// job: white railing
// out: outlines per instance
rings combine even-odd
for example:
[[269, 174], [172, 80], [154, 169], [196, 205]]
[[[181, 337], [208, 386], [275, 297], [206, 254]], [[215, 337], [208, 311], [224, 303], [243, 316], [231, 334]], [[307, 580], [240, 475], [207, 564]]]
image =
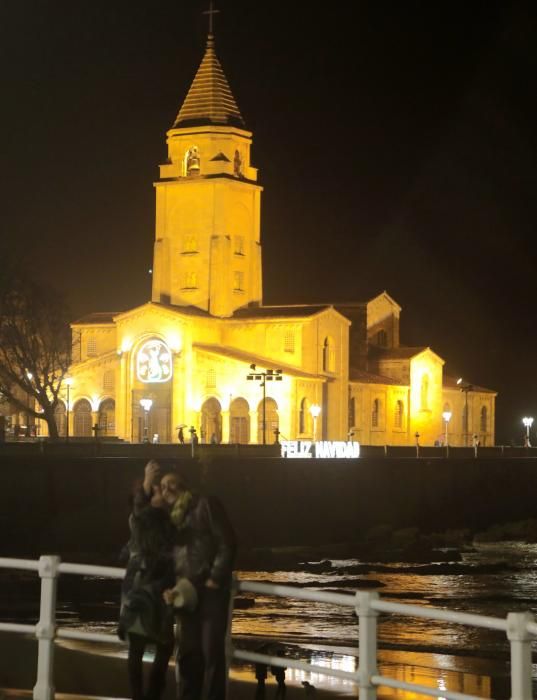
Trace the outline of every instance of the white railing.
[[[510, 646], [511, 670], [511, 700], [532, 700], [532, 673], [531, 642], [537, 634], [537, 623], [529, 612], [510, 613], [503, 619], [415, 605], [392, 603], [380, 599], [377, 592], [358, 592], [354, 595], [315, 591], [296, 587], [234, 580], [234, 593], [240, 591], [353, 607], [359, 620], [359, 669], [355, 672], [328, 668], [279, 656], [273, 656], [234, 649], [231, 642], [231, 623], [228, 634], [228, 658], [300, 670], [352, 681], [359, 687], [359, 700], [376, 700], [378, 686], [400, 689], [423, 695], [441, 697], [450, 700], [481, 700], [477, 696], [410, 683], [379, 675], [377, 656], [377, 619], [380, 613], [388, 613], [496, 630], [505, 632]], [[62, 563], [58, 556], [42, 556], [38, 561], [6, 558], [0, 558], [0, 568], [37, 571], [41, 579], [40, 617], [37, 625], [0, 623], [0, 630], [20, 634], [35, 634], [38, 641], [37, 679], [33, 691], [34, 700], [54, 700], [53, 662], [55, 637], [101, 642], [123, 644], [115, 635], [85, 632], [56, 626], [56, 604], [57, 582], [59, 574], [86, 575], [122, 579], [125, 571], [119, 568]]]

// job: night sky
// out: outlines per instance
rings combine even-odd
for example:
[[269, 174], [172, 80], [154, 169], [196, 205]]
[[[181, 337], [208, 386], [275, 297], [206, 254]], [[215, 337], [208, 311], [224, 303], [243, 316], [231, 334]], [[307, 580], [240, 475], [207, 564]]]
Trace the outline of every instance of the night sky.
[[[537, 415], [535, 294], [537, 182], [535, 83], [537, 74], [537, 15], [532, 3], [498, 2], [363, 1], [325, 4], [220, 0], [215, 24], [216, 50], [248, 128], [254, 132], [252, 162], [260, 169], [265, 303], [366, 300], [386, 289], [402, 307], [402, 343], [431, 346], [446, 362], [446, 372], [497, 390], [497, 441], [522, 440], [522, 415]], [[154, 182], [166, 157], [165, 138], [203, 56], [207, 32], [206, 3], [198, 0], [91, 0], [3, 0], [0, 7], [2, 237], [14, 244], [38, 276], [66, 292], [74, 319], [89, 311], [126, 309], [149, 300], [154, 223]]]

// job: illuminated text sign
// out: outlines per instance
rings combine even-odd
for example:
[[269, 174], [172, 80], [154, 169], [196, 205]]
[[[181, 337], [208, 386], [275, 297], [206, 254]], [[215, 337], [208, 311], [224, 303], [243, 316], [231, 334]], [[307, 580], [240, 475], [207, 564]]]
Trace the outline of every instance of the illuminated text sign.
[[344, 458], [358, 458], [360, 453], [359, 443], [352, 441], [321, 441], [315, 442], [303, 440], [305, 441], [281, 441], [281, 456], [287, 458], [297, 458], [301, 459], [314, 458], [335, 458], [339, 459]]

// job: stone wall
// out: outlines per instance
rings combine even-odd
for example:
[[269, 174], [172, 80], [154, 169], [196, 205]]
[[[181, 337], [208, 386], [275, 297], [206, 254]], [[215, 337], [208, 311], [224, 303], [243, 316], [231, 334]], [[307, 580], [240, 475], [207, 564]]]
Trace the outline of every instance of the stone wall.
[[[310, 545], [355, 541], [374, 526], [387, 525], [394, 529], [416, 526], [427, 532], [458, 528], [483, 529], [493, 524], [536, 517], [537, 459], [418, 459], [366, 458], [355, 460], [317, 460], [241, 459], [219, 457], [205, 460], [161, 460], [165, 469], [175, 463], [193, 486], [219, 496], [230, 513], [243, 547]], [[128, 537], [129, 494], [136, 479], [141, 477], [145, 460], [132, 458], [48, 458], [35, 456], [5, 457], [0, 458], [0, 555], [31, 556], [57, 552], [67, 559], [108, 561], [112, 563]]]

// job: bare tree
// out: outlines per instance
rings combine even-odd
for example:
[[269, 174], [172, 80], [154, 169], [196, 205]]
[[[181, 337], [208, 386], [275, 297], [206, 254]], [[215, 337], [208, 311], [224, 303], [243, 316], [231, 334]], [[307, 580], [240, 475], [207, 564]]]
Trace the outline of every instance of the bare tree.
[[[70, 364], [71, 347], [67, 307], [60, 294], [48, 286], [34, 281], [19, 271], [14, 272], [13, 266], [5, 265], [0, 278], [0, 392], [11, 404], [37, 419], [43, 419], [47, 422], [50, 438], [58, 438], [58, 430], [55, 418], [55, 412], [63, 382]], [[25, 395], [31, 399], [25, 401]]]

